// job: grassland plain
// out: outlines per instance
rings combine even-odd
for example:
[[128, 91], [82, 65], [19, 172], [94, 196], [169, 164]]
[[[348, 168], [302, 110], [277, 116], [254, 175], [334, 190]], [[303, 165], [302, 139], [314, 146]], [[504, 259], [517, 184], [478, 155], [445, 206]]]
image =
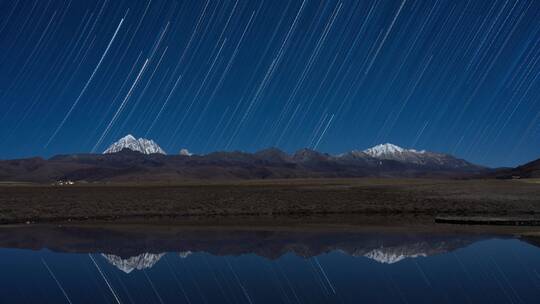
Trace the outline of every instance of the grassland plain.
[[83, 222], [127, 222], [153, 224], [157, 223], [178, 224], [269, 224], [277, 225], [281, 223], [320, 222], [333, 223], [367, 221], [384, 223], [424, 221], [431, 223], [436, 216], [473, 216], [534, 217], [540, 216], [540, 186], [536, 183], [525, 182], [518, 180], [487, 180], [367, 179], [313, 179], [259, 180], [228, 182], [211, 182], [189, 181], [173, 184], [154, 183], [150, 184], [90, 184], [59, 186], [7, 183], [0, 185], [0, 224]]

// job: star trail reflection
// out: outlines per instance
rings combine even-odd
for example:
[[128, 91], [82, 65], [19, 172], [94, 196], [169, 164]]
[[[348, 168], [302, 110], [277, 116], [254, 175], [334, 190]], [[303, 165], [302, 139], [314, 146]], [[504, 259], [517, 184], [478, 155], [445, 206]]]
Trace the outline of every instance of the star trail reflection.
[[[160, 239], [120, 240], [128, 234], [106, 233], [116, 241], [94, 232], [88, 231], [77, 238], [76, 230], [64, 232], [72, 238], [57, 239], [60, 228], [53, 228], [56, 232], [44, 238], [42, 233], [34, 240], [21, 240], [11, 245], [21, 248], [31, 248], [46, 244], [60, 249], [0, 249], [0, 265], [3, 270], [0, 276], [0, 301], [8, 303], [18, 302], [35, 303], [311, 303], [405, 302], [410, 303], [430, 303], [440, 301], [448, 303], [479, 302], [502, 303], [512, 302], [533, 303], [538, 297], [540, 254], [536, 239], [515, 239], [488, 235], [388, 233], [284, 232], [191, 232], [172, 235], [175, 239]], [[159, 252], [166, 248], [178, 250], [170, 252]], [[97, 253], [99, 246], [108, 253]]]

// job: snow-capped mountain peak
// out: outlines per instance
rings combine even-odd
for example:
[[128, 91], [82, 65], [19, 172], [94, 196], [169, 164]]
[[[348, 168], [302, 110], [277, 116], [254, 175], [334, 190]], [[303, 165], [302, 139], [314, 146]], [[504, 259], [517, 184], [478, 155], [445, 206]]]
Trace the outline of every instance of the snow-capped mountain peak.
[[463, 160], [455, 157], [451, 155], [428, 151], [424, 150], [406, 149], [390, 143], [384, 143], [365, 150], [355, 150], [336, 156], [335, 159], [347, 163], [362, 163], [366, 165], [379, 166], [394, 166], [394, 169], [398, 169], [395, 164], [400, 163], [404, 166], [415, 166], [418, 168], [433, 170], [472, 170], [472, 171], [481, 169], [482, 168]]
[[408, 258], [426, 257], [428, 255], [422, 252], [418, 253], [411, 253], [396, 251], [388, 250], [384, 250], [384, 248], [379, 249], [375, 249], [368, 252], [364, 254], [364, 256], [377, 262], [385, 264], [393, 264]]
[[378, 157], [383, 155], [390, 154], [400, 153], [406, 150], [396, 145], [388, 143], [385, 144], [380, 144], [368, 149], [364, 150], [365, 153], [373, 157]]
[[105, 150], [102, 154], [114, 153], [119, 152], [124, 149], [128, 149], [139, 152], [145, 154], [154, 154], [152, 153], [166, 154], [166, 152], [156, 143], [152, 140], [147, 139], [143, 138], [136, 139], [133, 135], [129, 134], [114, 143]]
[[191, 156], [194, 154], [192, 153], [187, 149], [185, 148], [182, 148], [179, 153], [179, 155], [186, 156]]
[[134, 141], [137, 139], [131, 134], [127, 134], [127, 135], [120, 139], [119, 141]]
[[111, 254], [101, 254], [108, 262], [127, 274], [131, 273], [134, 270], [142, 270], [152, 268], [166, 253], [155, 254], [149, 253], [142, 253], [142, 254], [125, 259], [115, 255]]
[[180, 252], [179, 253], [180, 258], [184, 259], [193, 254], [193, 252], [189, 250], [188, 251], [184, 251]]
[[368, 149], [364, 150], [363, 152], [369, 155], [369, 156], [377, 158], [383, 156], [393, 155], [400, 154], [406, 152], [420, 154], [424, 154], [425, 150], [419, 151], [412, 149], [405, 149], [396, 145], [390, 143], [386, 143], [384, 144], [380, 144]]

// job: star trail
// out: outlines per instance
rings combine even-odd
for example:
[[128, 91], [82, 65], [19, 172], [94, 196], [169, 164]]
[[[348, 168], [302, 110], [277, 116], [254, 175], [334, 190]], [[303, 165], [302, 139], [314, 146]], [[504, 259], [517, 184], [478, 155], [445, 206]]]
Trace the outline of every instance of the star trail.
[[540, 157], [540, 2], [534, 0], [452, 1], [377, 0], [373, 1], [268, 0], [178, 1], [152, 0], [131, 1], [93, 0], [2, 0], [0, 7], [0, 159], [84, 152], [102, 152], [111, 142], [128, 133], [153, 139], [171, 155], [183, 148], [201, 154], [219, 150], [253, 151], [274, 146], [289, 152], [306, 147], [334, 154], [387, 142], [410, 148], [450, 153], [477, 163], [493, 166], [513, 166]]

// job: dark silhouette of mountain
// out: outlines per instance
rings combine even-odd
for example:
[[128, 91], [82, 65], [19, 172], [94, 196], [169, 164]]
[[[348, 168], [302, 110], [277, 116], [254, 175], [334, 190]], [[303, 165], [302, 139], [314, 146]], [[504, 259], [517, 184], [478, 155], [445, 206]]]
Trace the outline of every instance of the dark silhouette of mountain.
[[181, 257], [187, 257], [191, 253], [203, 252], [218, 256], [234, 256], [246, 254], [252, 254], [269, 259], [277, 259], [286, 254], [291, 253], [301, 257], [308, 258], [335, 251], [355, 257], [365, 257], [380, 263], [393, 264], [408, 258], [425, 257], [449, 252], [483, 240], [501, 236], [477, 234], [467, 235], [455, 233], [436, 234], [429, 232], [408, 233], [362, 231], [356, 232], [324, 231], [237, 231], [153, 229], [148, 231], [140, 230], [121, 230], [93, 227], [58, 227], [24, 227], [14, 231], [0, 231], [0, 247], [5, 248], [36, 249], [47, 248], [54, 251], [77, 253], [103, 253], [103, 257], [123, 271], [128, 273], [136, 269], [146, 269], [156, 264], [165, 252], [179, 252]]
[[407, 159], [374, 157], [362, 152], [352, 152], [335, 156], [308, 149], [302, 149], [291, 155], [272, 147], [255, 153], [235, 152], [216, 152], [205, 155], [182, 155], [146, 154], [126, 149], [114, 153], [58, 155], [49, 159], [35, 158], [0, 161], [0, 181], [56, 182], [61, 180], [82, 181], [175, 181], [193, 179], [250, 179], [283, 178], [339, 177], [364, 177], [368, 176], [403, 177], [456, 177], [487, 172], [486, 168], [444, 154], [426, 153], [414, 157], [414, 161]]
[[[236, 256], [246, 254], [252, 254], [272, 260], [278, 259], [285, 254], [291, 253], [299, 257], [308, 258], [335, 251], [357, 258], [363, 257], [382, 264], [394, 264], [408, 259], [421, 258], [447, 253], [467, 246], [490, 237], [488, 236], [462, 236], [458, 235], [446, 236], [412, 236], [404, 237], [400, 235], [360, 235], [351, 233], [317, 234], [306, 234], [294, 233], [285, 237], [285, 233], [277, 234], [270, 232], [263, 236], [238, 232], [240, 239], [229, 238], [224, 241], [220, 240], [198, 240], [189, 242], [183, 246], [176, 246], [179, 258], [188, 258], [191, 254], [206, 253], [216, 256]], [[102, 257], [123, 272], [130, 273], [135, 270], [149, 269], [156, 265], [167, 252], [154, 249], [157, 253], [146, 252], [138, 253], [132, 256], [124, 257], [110, 253], [101, 253]]]
[[393, 177], [456, 177], [484, 173], [489, 170], [450, 155], [402, 148], [392, 144], [383, 144], [361, 151], [356, 150], [336, 156], [305, 148], [290, 155], [276, 148], [271, 148], [252, 153], [236, 151], [229, 152], [219, 151], [204, 155], [193, 155], [186, 150], [178, 155], [168, 155], [152, 140], [127, 135], [111, 145], [103, 154], [76, 154], [55, 156], [49, 159], [35, 158], [0, 161], [0, 181], [28, 181], [35, 182], [78, 181], [174, 181], [192, 179], [250, 179], [283, 178], [346, 177], [382, 176]]
[[514, 168], [504, 168], [495, 170], [488, 175], [494, 177], [501, 179], [524, 178], [540, 178], [540, 159], [536, 160]]
[[430, 176], [451, 177], [484, 172], [485, 168], [460, 160], [460, 166], [456, 166], [452, 163], [434, 165], [430, 163], [421, 164], [395, 160], [382, 160], [370, 157], [333, 156], [306, 149], [297, 152], [290, 156], [276, 149], [264, 150], [253, 154], [241, 152], [216, 152], [206, 155], [195, 155], [191, 156], [177, 155], [145, 154], [125, 149], [119, 152], [107, 154], [87, 154], [59, 155], [49, 159], [35, 158], [0, 161], [0, 181], [11, 181], [53, 182], [61, 180], [84, 181], [164, 181], [190, 179], [254, 179], [277, 178], [326, 177], [353, 177], [376, 176], [405, 177], [426, 177]]

